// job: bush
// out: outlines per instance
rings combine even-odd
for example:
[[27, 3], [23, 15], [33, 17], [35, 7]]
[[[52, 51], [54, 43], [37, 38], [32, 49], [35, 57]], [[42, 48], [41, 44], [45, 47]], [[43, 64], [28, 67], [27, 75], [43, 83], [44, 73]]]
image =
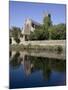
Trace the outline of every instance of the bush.
[[58, 52], [62, 52], [63, 49], [62, 46], [58, 46], [57, 49]]
[[14, 38], [17, 43], [19, 44], [20, 43], [20, 39], [16, 38]]

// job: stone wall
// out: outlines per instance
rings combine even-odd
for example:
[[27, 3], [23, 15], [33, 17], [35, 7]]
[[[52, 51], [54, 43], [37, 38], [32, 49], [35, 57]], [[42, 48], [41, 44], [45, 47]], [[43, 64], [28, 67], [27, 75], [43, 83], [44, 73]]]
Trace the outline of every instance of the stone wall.
[[36, 45], [66, 45], [66, 40], [43, 40], [41, 41], [24, 41], [20, 44], [22, 44], [29, 45], [27, 44]]

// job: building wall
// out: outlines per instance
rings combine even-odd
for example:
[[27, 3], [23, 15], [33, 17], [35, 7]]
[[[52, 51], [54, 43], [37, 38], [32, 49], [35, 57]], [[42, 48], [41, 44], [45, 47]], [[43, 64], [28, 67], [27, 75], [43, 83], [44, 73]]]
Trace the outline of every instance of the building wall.
[[22, 31], [23, 38], [22, 36], [21, 41], [23, 41], [28, 40], [30, 33], [31, 30], [32, 32], [36, 29], [33, 27], [32, 28], [32, 23], [31, 19], [27, 18], [25, 21], [23, 30]]

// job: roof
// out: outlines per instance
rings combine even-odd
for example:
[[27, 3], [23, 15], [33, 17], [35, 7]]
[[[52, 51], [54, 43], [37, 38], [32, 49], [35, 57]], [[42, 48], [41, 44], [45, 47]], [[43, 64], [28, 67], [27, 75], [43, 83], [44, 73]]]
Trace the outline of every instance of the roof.
[[38, 26], [42, 25], [41, 24], [31, 19], [29, 19], [33, 22], [32, 23]]

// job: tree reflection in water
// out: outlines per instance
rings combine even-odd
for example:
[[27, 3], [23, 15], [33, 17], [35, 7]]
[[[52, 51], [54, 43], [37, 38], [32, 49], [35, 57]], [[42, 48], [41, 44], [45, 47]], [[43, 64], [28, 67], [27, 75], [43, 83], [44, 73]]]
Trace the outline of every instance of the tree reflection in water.
[[36, 69], [41, 70], [42, 70], [44, 78], [44, 79], [49, 80], [50, 79], [51, 71], [51, 67], [50, 67], [48, 58], [36, 57], [31, 57], [31, 60], [34, 65], [34, 69], [38, 70]]
[[19, 58], [20, 54], [19, 52], [15, 52], [17, 53], [15, 54], [10, 62], [10, 65], [14, 68], [18, 68], [20, 66], [21, 62], [21, 58], [20, 57]]
[[24, 59], [20, 57], [20, 53], [18, 51], [13, 57], [11, 61], [10, 60], [10, 65], [15, 68], [18, 68], [21, 64], [22, 59], [23, 61], [24, 70], [27, 76], [28, 76], [32, 73], [38, 70], [41, 70], [44, 77], [45, 78], [43, 79], [50, 80], [51, 72], [54, 71], [62, 72], [66, 70], [66, 61], [64, 60], [60, 60], [48, 58], [38, 57], [28, 55], [24, 55]]

